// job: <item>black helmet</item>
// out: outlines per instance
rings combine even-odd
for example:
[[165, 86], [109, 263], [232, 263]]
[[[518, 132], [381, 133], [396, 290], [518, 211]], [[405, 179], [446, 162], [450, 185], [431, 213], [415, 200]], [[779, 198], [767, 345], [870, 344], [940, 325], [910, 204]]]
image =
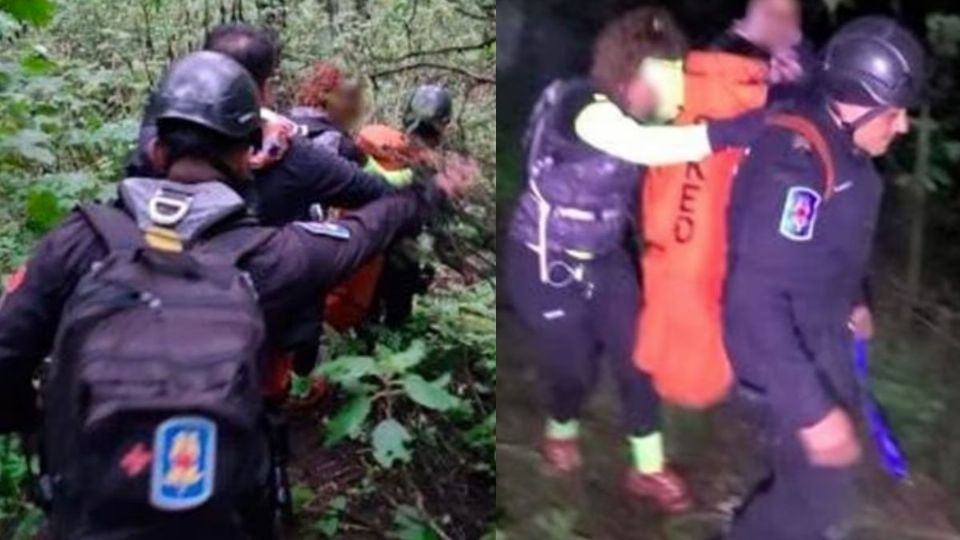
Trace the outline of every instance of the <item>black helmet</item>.
[[167, 120], [182, 120], [201, 125], [230, 138], [241, 139], [252, 137], [260, 128], [260, 109], [257, 87], [250, 75], [242, 66], [228, 56], [216, 52], [202, 51], [190, 54], [177, 61], [170, 67], [152, 100], [151, 109], [158, 123]]
[[403, 119], [404, 128], [409, 132], [414, 132], [425, 126], [437, 133], [442, 132], [451, 119], [453, 106], [450, 94], [442, 87], [438, 85], [424, 85], [417, 88], [409, 100]]
[[869, 16], [856, 19], [842, 27], [829, 41], [824, 54], [823, 81], [827, 96], [841, 102], [865, 106], [892, 107], [908, 107], [916, 105], [921, 98], [926, 81], [925, 54], [922, 46], [912, 33], [890, 18], [879, 16]]

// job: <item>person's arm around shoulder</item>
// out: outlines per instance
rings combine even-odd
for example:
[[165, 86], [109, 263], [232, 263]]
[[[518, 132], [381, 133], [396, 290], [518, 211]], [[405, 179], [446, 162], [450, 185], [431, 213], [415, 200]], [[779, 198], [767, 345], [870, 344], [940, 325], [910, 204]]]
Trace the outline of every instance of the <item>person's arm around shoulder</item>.
[[640, 165], [657, 166], [701, 161], [714, 152], [728, 147], [747, 146], [757, 138], [764, 127], [766, 113], [760, 108], [732, 118], [682, 126], [644, 124], [626, 114], [612, 102], [607, 100], [597, 100], [586, 105], [574, 119], [574, 130], [578, 137], [592, 147], [626, 161]]
[[303, 277], [309, 290], [324, 290], [340, 282], [373, 256], [383, 251], [399, 236], [413, 229], [439, 210], [446, 200], [457, 195], [468, 188], [476, 174], [476, 166], [458, 158], [450, 162], [430, 181], [411, 185], [346, 214], [340, 219], [321, 222], [297, 222], [282, 229], [281, 235], [294, 238], [304, 262]]
[[295, 156], [296, 175], [306, 183], [312, 198], [333, 206], [348, 208], [356, 208], [393, 192], [395, 188], [382, 176], [365, 171], [358, 165], [331, 152], [316, 148], [296, 138], [291, 149]]
[[0, 432], [20, 431], [29, 428], [36, 412], [33, 408], [35, 401], [32, 378], [38, 366], [50, 352], [64, 305], [76, 283], [102, 249], [95, 235], [78, 214], [73, 214], [57, 229], [44, 238], [27, 263], [12, 280], [0, 304]]

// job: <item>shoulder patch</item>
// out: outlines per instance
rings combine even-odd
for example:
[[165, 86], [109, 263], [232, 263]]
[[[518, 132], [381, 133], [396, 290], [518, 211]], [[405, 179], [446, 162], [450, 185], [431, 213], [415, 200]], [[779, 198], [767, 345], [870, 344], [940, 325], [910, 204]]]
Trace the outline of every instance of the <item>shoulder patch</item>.
[[351, 237], [351, 232], [349, 228], [341, 224], [330, 221], [314, 222], [297, 222], [294, 224], [313, 235], [330, 237], [342, 240], [349, 240]]
[[194, 416], [180, 416], [168, 419], [158, 426], [154, 436], [152, 473], [150, 483], [150, 501], [152, 506], [162, 510], [172, 511], [185, 510], [202, 505], [212, 496], [215, 483], [217, 440], [216, 424], [206, 418]]
[[793, 186], [787, 191], [779, 225], [779, 234], [793, 241], [808, 241], [812, 239], [818, 211], [821, 201], [821, 195], [813, 189], [802, 186]]

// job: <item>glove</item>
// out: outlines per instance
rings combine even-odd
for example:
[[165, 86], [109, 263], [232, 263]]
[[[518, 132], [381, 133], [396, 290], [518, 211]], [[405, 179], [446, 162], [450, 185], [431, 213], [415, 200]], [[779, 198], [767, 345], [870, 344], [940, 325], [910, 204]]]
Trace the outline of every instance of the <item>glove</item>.
[[708, 121], [707, 132], [711, 148], [714, 152], [733, 147], [747, 147], [760, 137], [765, 128], [767, 111], [761, 108], [751, 110], [733, 118]]

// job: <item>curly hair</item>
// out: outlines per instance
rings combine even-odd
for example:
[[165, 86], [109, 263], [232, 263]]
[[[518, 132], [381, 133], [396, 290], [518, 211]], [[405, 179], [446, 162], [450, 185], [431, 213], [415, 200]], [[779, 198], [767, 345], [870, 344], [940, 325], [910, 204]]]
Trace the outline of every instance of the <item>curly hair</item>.
[[687, 39], [669, 11], [661, 7], [643, 7], [625, 13], [606, 25], [599, 35], [594, 46], [593, 60], [590, 76], [599, 90], [615, 100], [619, 100], [624, 84], [630, 81], [637, 73], [644, 59], [651, 57], [669, 59], [681, 59], [687, 48]]
[[348, 81], [360, 83], [362, 81], [352, 79], [351, 74], [342, 69], [333, 62], [319, 62], [313, 66], [308, 74], [300, 83], [295, 94], [296, 104], [304, 106], [322, 108], [327, 106], [329, 95]]

